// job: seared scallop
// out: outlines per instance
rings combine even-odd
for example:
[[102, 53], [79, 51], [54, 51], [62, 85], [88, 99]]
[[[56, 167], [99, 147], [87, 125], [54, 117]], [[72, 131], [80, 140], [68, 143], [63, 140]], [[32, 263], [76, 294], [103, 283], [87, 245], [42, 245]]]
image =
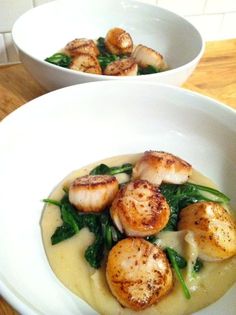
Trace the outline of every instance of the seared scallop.
[[153, 185], [147, 181], [143, 180], [138, 180], [129, 183], [120, 189], [113, 202], [110, 211], [112, 219], [119, 230], [129, 236], [134, 236], [143, 237], [153, 235], [157, 233], [165, 227], [169, 219], [170, 213], [170, 209], [166, 200], [159, 190]]
[[82, 38], [80, 39], [75, 39], [66, 45], [64, 50], [71, 56], [76, 56], [80, 54], [88, 54], [95, 57], [99, 55], [99, 51], [96, 45], [93, 40], [85, 39], [86, 38]]
[[133, 170], [133, 179], [143, 179], [148, 181], [155, 185], [159, 185], [163, 182], [166, 183], [181, 184], [185, 183], [188, 179], [192, 172], [192, 166], [188, 163], [180, 158], [172, 154], [160, 151], [146, 151], [136, 164]]
[[124, 30], [120, 28], [114, 28], [109, 30], [105, 38], [105, 44], [106, 48], [110, 53], [118, 55], [125, 54], [131, 54], [131, 53], [133, 49], [133, 42], [131, 37], [129, 33], [128, 33]]
[[130, 58], [126, 58], [124, 59], [115, 61], [107, 65], [107, 66], [105, 69], [103, 74], [107, 75], [118, 76], [133, 76], [137, 75], [138, 70], [138, 66], [134, 59]]
[[86, 175], [88, 176], [79, 177], [73, 181], [69, 188], [69, 200], [78, 210], [86, 212], [99, 212], [103, 210], [111, 204], [118, 190], [118, 183], [117, 179], [113, 176], [107, 175]]
[[188, 230], [193, 231], [195, 239], [197, 243], [199, 251], [199, 257], [204, 260], [213, 261], [226, 259], [236, 255], [236, 226], [235, 221], [231, 214], [218, 203], [212, 202], [201, 202], [192, 204], [181, 210], [180, 215], [180, 219], [178, 225], [178, 230]]
[[136, 311], [142, 310], [158, 302], [160, 298], [167, 294], [173, 286], [172, 272], [170, 266], [165, 254], [158, 246], [139, 238], [126, 238], [116, 244], [109, 253], [106, 269], [106, 276], [108, 284], [112, 293], [122, 305]]
[[82, 54], [80, 54], [73, 58], [72, 62], [70, 65], [70, 69], [77, 70], [75, 71], [80, 71], [88, 73], [97, 74], [102, 74], [102, 71], [99, 63], [96, 57], [93, 56], [88, 54], [80, 53]]
[[151, 48], [145, 46], [140, 44], [141, 45], [136, 46], [133, 52], [132, 51], [132, 56], [138, 64], [140, 67], [145, 68], [148, 66], [152, 66], [157, 69], [162, 70], [166, 69], [166, 67], [167, 67], [162, 55]]

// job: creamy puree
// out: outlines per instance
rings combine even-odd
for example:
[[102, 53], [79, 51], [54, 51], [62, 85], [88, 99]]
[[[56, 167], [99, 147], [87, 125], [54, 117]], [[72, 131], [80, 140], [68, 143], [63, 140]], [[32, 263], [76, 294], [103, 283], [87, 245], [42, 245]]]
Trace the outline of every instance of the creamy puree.
[[[51, 245], [51, 237], [55, 230], [61, 223], [60, 212], [58, 207], [53, 205], [46, 205], [42, 215], [41, 224], [44, 246], [51, 268], [64, 285], [94, 308], [99, 314], [106, 315], [116, 315], [137, 314], [137, 312], [122, 307], [112, 295], [106, 282], [105, 273], [105, 265], [100, 269], [96, 270], [89, 266], [84, 257], [84, 253], [86, 249], [93, 241], [93, 234], [88, 231], [87, 228], [82, 229], [77, 235], [56, 245]], [[185, 271], [186, 282], [191, 291], [191, 300], [185, 298], [177, 280], [175, 282], [173, 290], [159, 302], [155, 305], [141, 312], [144, 315], [181, 315], [190, 314], [214, 302], [226, 292], [236, 280], [236, 257], [220, 262], [210, 263], [204, 262], [204, 267], [200, 272], [196, 278], [189, 277], [188, 267]], [[110, 166], [117, 166], [129, 162], [134, 164], [141, 154], [132, 155], [120, 156], [97, 162], [89, 166], [73, 172], [59, 184], [50, 196], [50, 198], [57, 200], [61, 199], [64, 193], [62, 188], [67, 185], [77, 177], [88, 174], [90, 170], [102, 162]], [[185, 246], [191, 246], [194, 252], [194, 244], [190, 245], [183, 240], [183, 232], [161, 232], [161, 241], [165, 244], [173, 244], [181, 253]], [[195, 170], [189, 181], [203, 185], [214, 187], [214, 184], [207, 178]]]

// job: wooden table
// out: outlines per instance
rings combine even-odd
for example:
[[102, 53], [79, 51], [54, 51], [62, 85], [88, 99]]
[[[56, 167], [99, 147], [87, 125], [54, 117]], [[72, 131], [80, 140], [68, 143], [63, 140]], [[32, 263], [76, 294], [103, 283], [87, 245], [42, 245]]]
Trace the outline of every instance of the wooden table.
[[[236, 39], [231, 40], [217, 41], [207, 43], [205, 52], [199, 64], [193, 74], [183, 86], [184, 88], [192, 90], [216, 99], [235, 109], [236, 109]], [[39, 85], [28, 73], [21, 64], [0, 67], [0, 120], [17, 108], [29, 101], [47, 92], [42, 88]], [[0, 315], [17, 315], [18, 313], [12, 309], [6, 301], [0, 297]]]

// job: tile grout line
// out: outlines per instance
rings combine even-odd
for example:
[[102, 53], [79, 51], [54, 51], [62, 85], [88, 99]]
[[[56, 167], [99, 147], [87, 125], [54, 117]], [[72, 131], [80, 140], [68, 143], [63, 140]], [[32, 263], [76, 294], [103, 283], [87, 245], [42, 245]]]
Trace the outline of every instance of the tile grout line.
[[223, 34], [222, 29], [223, 24], [224, 26], [225, 14], [227, 13], [224, 13], [222, 17], [220, 25], [218, 30], [219, 34], [221, 34], [222, 37], [222, 32]]
[[206, 10], [207, 2], [209, 0], [205, 0], [203, 7], [202, 13], [203, 15], [207, 13], [205, 12]]
[[228, 12], [222, 12], [210, 13], [194, 14], [188, 15], [190, 14], [184, 15], [184, 17], [197, 16], [203, 16], [203, 17], [207, 16], [222, 15], [231, 14], [235, 14], [236, 12], [236, 11], [232, 11]]
[[5, 39], [3, 35], [4, 34], [0, 34], [0, 45], [1, 49], [0, 62], [3, 64], [8, 64], [9, 60], [7, 53]]

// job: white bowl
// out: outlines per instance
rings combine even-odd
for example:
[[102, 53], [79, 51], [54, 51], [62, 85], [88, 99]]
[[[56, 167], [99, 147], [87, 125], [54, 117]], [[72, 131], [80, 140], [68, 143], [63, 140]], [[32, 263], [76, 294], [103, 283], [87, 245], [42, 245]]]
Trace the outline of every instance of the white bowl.
[[[50, 269], [43, 247], [39, 222], [42, 212], [43, 205], [41, 200], [49, 194], [58, 182], [73, 170], [98, 160], [115, 155], [140, 152], [149, 149], [165, 150], [180, 156], [188, 161], [197, 169], [213, 180], [232, 200], [232, 204], [236, 205], [235, 185], [236, 181], [236, 112], [213, 100], [183, 89], [146, 82], [114, 82], [110, 81], [76, 85], [49, 93], [36, 99], [21, 107], [3, 120], [0, 125], [0, 189], [1, 193], [0, 212], [0, 293], [24, 315], [65, 315], [96, 314], [85, 303], [75, 296], [61, 284]], [[227, 294], [216, 303], [198, 312], [197, 315], [234, 315], [236, 307], [236, 285]]]
[[103, 80], [115, 80], [119, 79], [126, 80], [128, 77], [119, 77], [89, 74], [70, 70], [47, 63], [43, 60], [55, 53], [66, 45], [66, 43], [76, 38], [88, 38], [95, 39], [101, 36], [105, 36], [108, 30], [113, 27], [121, 27], [130, 33], [135, 44], [141, 43], [159, 51], [165, 58], [171, 69], [167, 71], [155, 74], [132, 77], [132, 80], [151, 80], [156, 82], [180, 85], [188, 78], [196, 66], [204, 50], [204, 44], [201, 36], [194, 26], [180, 16], [159, 7], [128, 0], [118, 1], [102, 0], [98, 1], [88, 0], [62, 0], [48, 3], [35, 8], [27, 12], [17, 20], [13, 28], [13, 39], [19, 50], [20, 57], [26, 68], [44, 88], [51, 90], [75, 84]]

